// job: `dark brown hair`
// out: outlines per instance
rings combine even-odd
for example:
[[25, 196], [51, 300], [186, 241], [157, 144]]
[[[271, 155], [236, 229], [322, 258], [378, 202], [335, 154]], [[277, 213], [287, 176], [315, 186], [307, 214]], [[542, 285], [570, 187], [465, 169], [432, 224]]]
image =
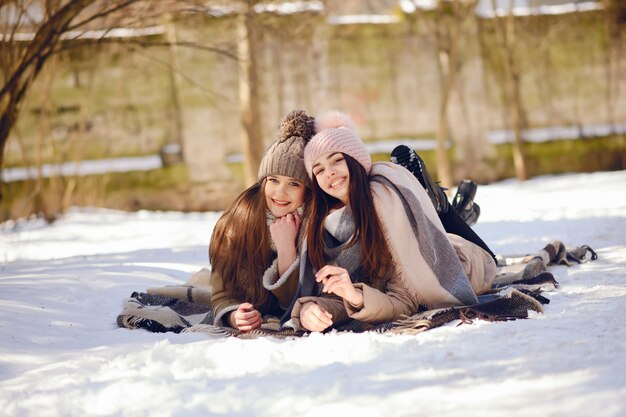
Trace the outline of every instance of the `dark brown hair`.
[[[350, 176], [348, 204], [353, 216], [355, 224], [355, 232], [347, 244], [347, 247], [359, 243], [366, 284], [371, 284], [378, 288], [384, 287], [384, 282], [391, 271], [391, 258], [381, 224], [375, 209], [366, 171], [354, 158], [342, 153], [347, 165]], [[312, 179], [313, 196], [306, 228], [307, 234], [307, 249], [311, 263], [318, 270], [328, 263], [324, 253], [324, 222], [331, 209], [341, 207], [342, 203], [337, 199], [324, 192], [318, 184], [315, 175]]]

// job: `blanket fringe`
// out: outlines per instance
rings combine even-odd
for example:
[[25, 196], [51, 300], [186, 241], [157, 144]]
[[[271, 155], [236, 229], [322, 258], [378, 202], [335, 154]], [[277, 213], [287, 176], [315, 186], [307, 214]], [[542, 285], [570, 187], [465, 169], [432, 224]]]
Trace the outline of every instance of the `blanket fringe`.
[[233, 329], [225, 327], [216, 326], [208, 324], [197, 324], [190, 327], [186, 328], [181, 331], [184, 333], [194, 333], [196, 332], [208, 334], [208, 335], [225, 337], [232, 336], [236, 336], [239, 332]]
[[483, 320], [492, 322], [499, 321], [509, 321], [528, 317], [528, 310], [543, 313], [543, 307], [540, 302], [530, 295], [513, 288], [500, 292], [501, 297], [489, 302], [462, 307], [453, 307], [426, 312], [408, 317], [406, 316], [394, 322], [389, 332], [395, 334], [414, 335], [433, 328], [439, 327], [455, 320], [460, 320], [459, 324], [471, 324], [476, 320]]
[[187, 333], [199, 332], [213, 336], [228, 337], [235, 337], [243, 339], [253, 339], [262, 336], [269, 336], [282, 339], [290, 337], [298, 337], [303, 336], [306, 332], [301, 332], [290, 329], [277, 330], [273, 330], [270, 328], [261, 328], [253, 330], [249, 332], [244, 332], [228, 327], [223, 327], [206, 324], [197, 324], [182, 330], [182, 332]]

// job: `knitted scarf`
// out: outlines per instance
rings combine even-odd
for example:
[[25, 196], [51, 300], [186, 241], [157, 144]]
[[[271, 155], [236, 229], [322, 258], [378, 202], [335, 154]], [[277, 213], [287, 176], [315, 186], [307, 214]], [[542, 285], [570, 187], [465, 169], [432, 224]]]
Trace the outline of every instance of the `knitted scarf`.
[[360, 270], [361, 258], [359, 241], [350, 246], [346, 245], [355, 233], [355, 224], [352, 213], [349, 207], [344, 207], [332, 213], [326, 218], [324, 235], [323, 236], [324, 250], [325, 256], [338, 266], [345, 268], [352, 277], [354, 281], [361, 281]]
[[426, 305], [432, 308], [453, 305], [467, 305], [476, 303], [477, 299], [457, 254], [449, 240], [433, 207], [422, 186], [407, 170], [390, 163], [378, 162], [372, 165], [370, 180], [376, 210], [387, 236], [387, 242], [395, 263], [396, 273], [400, 275], [404, 282], [410, 295], [419, 300], [420, 304]]
[[276, 218], [271, 212], [269, 209], [266, 209], [266, 216], [265, 216], [267, 231], [269, 241], [271, 250], [276, 254], [277, 250], [275, 243], [272, 238], [269, 229], [276, 219]]
[[[346, 206], [328, 215], [325, 221], [323, 238], [325, 255], [334, 264], [346, 269], [356, 283], [362, 280], [360, 264], [361, 260], [360, 251], [358, 242], [350, 246], [346, 245], [355, 231], [355, 225], [351, 210]], [[299, 284], [291, 304], [281, 319], [282, 325], [291, 319], [291, 312], [298, 298], [309, 296], [321, 296], [321, 288], [315, 280], [316, 271], [309, 259], [306, 239], [302, 239], [300, 249], [299, 259], [297, 260], [299, 269]]]

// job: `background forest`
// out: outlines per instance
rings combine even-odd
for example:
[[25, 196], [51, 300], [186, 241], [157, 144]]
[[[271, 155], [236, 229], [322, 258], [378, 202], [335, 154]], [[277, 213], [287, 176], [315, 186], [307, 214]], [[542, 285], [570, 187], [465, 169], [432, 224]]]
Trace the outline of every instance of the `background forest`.
[[291, 109], [304, 109], [314, 115], [337, 107], [353, 116], [375, 159], [387, 159], [395, 144], [408, 143], [420, 151], [436, 178], [449, 187], [466, 176], [483, 184], [515, 176], [521, 180], [540, 174], [624, 169], [626, 158], [626, 76], [624, 54], [626, 4], [620, 0], [590, 1], [337, 1], [142, 1], [138, 0], [76, 1], [17, 0], [0, 2], [1, 107], [2, 193], [0, 220], [38, 214], [51, 221], [72, 205], [99, 206], [123, 209], [221, 210], [253, 180], [264, 149], [273, 140], [278, 120]]

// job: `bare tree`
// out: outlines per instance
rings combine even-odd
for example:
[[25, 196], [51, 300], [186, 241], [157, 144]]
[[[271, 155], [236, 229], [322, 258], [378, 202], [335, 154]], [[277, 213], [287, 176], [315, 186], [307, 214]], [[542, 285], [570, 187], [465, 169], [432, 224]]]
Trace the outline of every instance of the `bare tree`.
[[454, 182], [449, 156], [445, 143], [450, 139], [449, 108], [450, 100], [456, 84], [458, 75], [461, 69], [461, 61], [459, 55], [459, 45], [461, 40], [463, 25], [476, 6], [476, 0], [459, 1], [439, 0], [435, 10], [433, 30], [435, 34], [438, 70], [440, 77], [440, 100], [438, 112], [438, 118], [436, 158], [437, 175], [443, 186], [450, 189]]
[[239, 98], [242, 126], [241, 134], [242, 146], [246, 163], [244, 167], [244, 183], [249, 186], [256, 181], [258, 168], [264, 153], [262, 135], [262, 120], [260, 106], [260, 86], [258, 72], [258, 52], [257, 45], [258, 29], [255, 17], [256, 13], [254, 7], [257, 2], [253, 0], [245, 0], [243, 9], [238, 18], [238, 54], [240, 67], [239, 72]]
[[178, 154], [183, 156], [184, 134], [183, 118], [180, 94], [182, 81], [180, 64], [178, 54], [177, 41], [178, 43], [176, 28], [173, 22], [172, 13], [166, 13], [164, 18], [166, 29], [170, 64], [168, 74], [169, 72], [171, 87], [172, 115], [174, 123], [173, 128], [174, 143], [178, 145]]
[[[105, 34], [118, 25], [129, 27], [136, 25], [146, 25], [148, 20], [157, 23], [163, 23], [163, 15], [180, 11], [205, 14], [211, 12], [211, 1], [196, 0], [151, 2], [143, 0], [107, 0], [103, 1], [89, 0], [8, 0], [0, 3], [0, 62], [3, 85], [0, 91], [0, 169], [4, 163], [4, 154], [8, 138], [20, 114], [21, 106], [30, 88], [52, 55], [65, 49], [85, 46], [90, 42], [112, 42]], [[231, 12], [239, 16], [238, 56], [223, 49], [178, 40], [171, 31], [165, 42], [145, 42], [140, 39], [131, 39], [123, 41], [129, 46], [167, 46], [174, 56], [170, 63], [172, 79], [174, 107], [177, 113], [175, 131], [178, 141], [181, 141], [183, 126], [178, 94], [176, 87], [180, 82], [181, 71], [177, 63], [175, 47], [179, 45], [212, 51], [241, 61], [240, 72], [240, 103], [242, 123], [242, 139], [245, 156], [244, 166], [248, 183], [256, 178], [256, 171], [263, 153], [256, 44], [258, 33], [255, 22], [255, 0], [242, 0], [232, 4]], [[96, 28], [103, 34], [99, 39], [86, 40], [81, 36], [86, 30]], [[29, 8], [40, 3], [42, 12], [42, 19], [31, 19]], [[25, 32], [34, 33], [31, 39], [24, 39]], [[0, 202], [2, 195], [0, 188]]]
[[622, 28], [626, 23], [626, 3], [622, 0], [603, 0], [604, 8], [607, 45], [605, 54], [606, 88], [606, 101], [608, 118], [611, 125], [615, 124], [615, 109], [617, 97], [619, 96], [619, 89], [621, 69], [621, 57], [623, 49]]
[[494, 15], [493, 22], [495, 30], [497, 49], [501, 57], [504, 74], [503, 91], [504, 105], [507, 107], [514, 133], [513, 154], [513, 160], [516, 177], [522, 181], [528, 179], [522, 131], [526, 124], [526, 116], [521, 93], [522, 74], [517, 55], [517, 49], [519, 48], [515, 18], [513, 12], [513, 3], [511, 3], [507, 14], [501, 17], [498, 13], [496, 0], [491, 0]]
[[[15, 0], [8, 0], [1, 5], [0, 11], [3, 15], [2, 21], [4, 23], [0, 54], [3, 64], [4, 83], [0, 92], [0, 169], [4, 164], [4, 152], [9, 135], [19, 115], [21, 105], [30, 87], [52, 55], [59, 50], [64, 34], [83, 29], [95, 20], [104, 18], [132, 4], [138, 0], [123, 0], [100, 2], [94, 0], [54, 1], [42, 2], [43, 18], [41, 22], [33, 22], [28, 13], [28, 8], [31, 2]], [[36, 28], [34, 37], [22, 47], [17, 44], [21, 28], [30, 26]], [[99, 7], [89, 7], [98, 2]], [[0, 188], [0, 201], [3, 195]]]

